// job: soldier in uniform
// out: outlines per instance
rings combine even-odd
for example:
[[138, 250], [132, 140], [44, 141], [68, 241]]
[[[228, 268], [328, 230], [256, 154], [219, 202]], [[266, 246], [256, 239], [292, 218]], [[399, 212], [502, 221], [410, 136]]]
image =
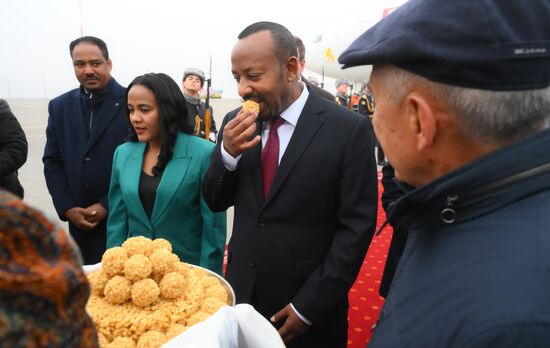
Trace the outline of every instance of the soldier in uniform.
[[363, 92], [359, 100], [358, 107], [358, 112], [363, 115], [368, 116], [369, 119], [372, 119], [372, 116], [374, 112], [374, 100], [370, 93], [368, 89], [368, 85], [364, 84], [362, 91]]
[[[368, 88], [367, 82], [363, 86], [361, 98], [359, 99], [358, 108], [358, 112], [363, 115], [368, 116], [370, 122], [374, 113], [374, 107], [375, 105], [374, 100]], [[377, 164], [383, 166], [387, 164], [383, 150], [375, 136], [375, 145], [377, 149]]]
[[358, 112], [358, 108], [359, 100], [361, 96], [359, 92], [354, 92], [351, 94], [350, 101], [350, 107], [353, 111]]
[[346, 78], [340, 78], [335, 81], [336, 88], [337, 94], [336, 92], [335, 100], [337, 104], [344, 107], [349, 108], [350, 102], [349, 97], [347, 93], [350, 85], [351, 85], [350, 81]]
[[[186, 102], [189, 115], [193, 116], [189, 118], [194, 122], [194, 135], [205, 138], [205, 114], [206, 108], [205, 103], [201, 101], [200, 92], [204, 86], [205, 78], [205, 74], [201, 70], [194, 68], [189, 68], [184, 72], [183, 83], [183, 92]], [[213, 114], [213, 110], [211, 106], [209, 106], [210, 114], [210, 132], [208, 138], [211, 142], [216, 142], [216, 136], [217, 132]]]

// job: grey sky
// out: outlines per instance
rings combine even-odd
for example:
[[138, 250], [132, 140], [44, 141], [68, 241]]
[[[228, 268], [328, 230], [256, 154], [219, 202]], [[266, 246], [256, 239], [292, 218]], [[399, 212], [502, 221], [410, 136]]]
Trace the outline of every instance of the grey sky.
[[[165, 0], [10, 0], [2, 2], [3, 17], [0, 23], [0, 46], [2, 50], [0, 57], [0, 98], [51, 98], [77, 86], [71, 65], [68, 47], [70, 41], [80, 36], [82, 27], [84, 35], [94, 35], [106, 41], [113, 64], [112, 74], [121, 84], [126, 85], [136, 76], [148, 72], [166, 72], [179, 83], [184, 69], [191, 66], [201, 68], [207, 72], [210, 52], [213, 60], [213, 88], [223, 90], [224, 97], [237, 97], [236, 86], [231, 75], [230, 53], [239, 32], [247, 25], [260, 20], [269, 20], [284, 24], [291, 32], [303, 38], [306, 44], [322, 31], [339, 30], [346, 25], [343, 6], [351, 2], [280, 0], [265, 1], [233, 0], [187, 1]], [[381, 3], [375, 0], [369, 0], [362, 3]], [[352, 15], [360, 12], [349, 10]]]

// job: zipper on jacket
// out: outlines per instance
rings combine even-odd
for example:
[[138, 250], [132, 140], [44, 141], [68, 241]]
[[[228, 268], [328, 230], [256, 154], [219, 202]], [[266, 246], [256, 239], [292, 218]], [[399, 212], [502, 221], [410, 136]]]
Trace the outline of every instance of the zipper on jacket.
[[456, 219], [456, 212], [453, 207], [453, 205], [458, 199], [458, 195], [456, 194], [452, 194], [447, 196], [447, 207], [446, 207], [441, 211], [440, 216], [441, 220], [445, 223], [450, 224], [454, 223]]
[[90, 93], [89, 99], [90, 101], [90, 119], [88, 127], [89, 127], [89, 133], [91, 136], [92, 125], [94, 114], [93, 108], [93, 104], [92, 99], [93, 93]]
[[[461, 200], [488, 193], [495, 190], [518, 182], [527, 180], [544, 173], [550, 171], [550, 163], [544, 163], [544, 164], [502, 179], [477, 189], [468, 191], [460, 195]], [[441, 220], [445, 223], [450, 224], [454, 223], [456, 219], [456, 212], [452, 206], [459, 200], [458, 194], [452, 194], [447, 196], [447, 206], [441, 211], [440, 216]]]

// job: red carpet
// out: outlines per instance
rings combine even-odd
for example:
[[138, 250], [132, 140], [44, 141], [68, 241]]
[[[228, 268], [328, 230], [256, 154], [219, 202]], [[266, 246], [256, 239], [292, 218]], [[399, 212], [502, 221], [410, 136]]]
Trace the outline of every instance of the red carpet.
[[[350, 291], [349, 296], [350, 308], [348, 314], [348, 321], [349, 325], [348, 336], [348, 347], [353, 348], [364, 348], [372, 335], [371, 329], [377, 320], [384, 300], [378, 295], [378, 291], [392, 234], [392, 228], [388, 226], [384, 229], [380, 235], [374, 236], [356, 281]], [[377, 225], [377, 229], [385, 220], [385, 213], [380, 203], [380, 198], [379, 203]], [[380, 181], [381, 173], [379, 173], [379, 198], [382, 192], [382, 186]]]

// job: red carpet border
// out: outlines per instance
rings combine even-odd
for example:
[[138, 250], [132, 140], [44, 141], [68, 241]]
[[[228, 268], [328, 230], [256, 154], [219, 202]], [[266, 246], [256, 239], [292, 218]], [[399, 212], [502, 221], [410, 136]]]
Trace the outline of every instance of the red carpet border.
[[[376, 322], [378, 318], [384, 299], [378, 295], [378, 292], [388, 250], [392, 235], [392, 228], [388, 226], [378, 236], [374, 236], [358, 276], [348, 295], [350, 306], [348, 313], [348, 321], [349, 325], [348, 334], [348, 348], [364, 348], [368, 342], [372, 333], [371, 329]], [[380, 181], [381, 177], [379, 172], [379, 203], [377, 223], [377, 230], [384, 222], [386, 217], [380, 201], [380, 197], [383, 189]]]

